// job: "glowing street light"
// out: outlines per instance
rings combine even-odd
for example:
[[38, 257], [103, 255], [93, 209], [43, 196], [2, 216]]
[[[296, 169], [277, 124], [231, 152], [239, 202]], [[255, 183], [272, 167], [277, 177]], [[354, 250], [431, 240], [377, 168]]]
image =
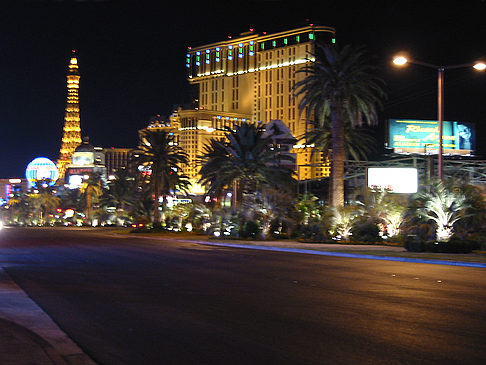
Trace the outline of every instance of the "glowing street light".
[[402, 56], [396, 56], [393, 61], [394, 64], [398, 66], [402, 66], [406, 64], [408, 61], [406, 57]]
[[473, 67], [475, 70], [482, 71], [486, 70], [486, 64], [483, 62], [444, 66], [435, 65], [407, 58], [406, 56], [402, 54], [394, 57], [393, 62], [395, 66], [404, 66], [408, 63], [415, 64], [430, 68], [436, 69], [438, 72], [438, 112], [439, 132], [438, 155], [438, 175], [439, 179], [443, 179], [443, 134], [444, 94], [444, 70], [449, 69], [464, 68]]
[[486, 64], [482, 62], [477, 62], [477, 63], [473, 65], [473, 68], [479, 71], [482, 71], [486, 69]]

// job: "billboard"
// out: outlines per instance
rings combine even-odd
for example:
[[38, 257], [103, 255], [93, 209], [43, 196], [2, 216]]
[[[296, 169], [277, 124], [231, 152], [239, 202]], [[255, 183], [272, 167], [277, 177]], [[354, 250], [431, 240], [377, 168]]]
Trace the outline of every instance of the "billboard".
[[418, 186], [418, 173], [416, 168], [407, 168], [369, 167], [367, 173], [367, 186], [373, 191], [384, 191], [394, 193], [412, 194], [417, 192]]
[[[439, 127], [438, 121], [426, 120], [396, 119], [390, 119], [388, 122], [388, 147], [393, 148], [395, 153], [409, 153], [436, 154], [438, 151]], [[476, 148], [475, 143], [476, 138], [474, 124], [471, 123], [443, 121], [443, 154], [469, 155]]]

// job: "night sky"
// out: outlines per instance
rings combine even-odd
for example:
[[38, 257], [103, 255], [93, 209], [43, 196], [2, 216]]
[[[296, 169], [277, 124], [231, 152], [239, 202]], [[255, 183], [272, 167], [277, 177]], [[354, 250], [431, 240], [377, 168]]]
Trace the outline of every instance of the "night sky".
[[[451, 65], [472, 62], [486, 56], [486, 2], [473, 0], [452, 2], [436, 1], [368, 1], [357, 7], [355, 1], [322, 1], [318, 2], [300, 1], [294, 3], [277, 1], [243, 2], [222, 1], [198, 7], [189, 2], [178, 1], [173, 5], [145, 5], [141, 2], [97, 1], [51, 1], [26, 2], [16, 6], [2, 6], [0, 13], [0, 119], [2, 130], [0, 144], [0, 178], [23, 177], [25, 167], [34, 157], [45, 156], [55, 161], [58, 157], [62, 134], [66, 96], [66, 72], [72, 49], [76, 50], [81, 75], [80, 88], [81, 126], [83, 136], [89, 136], [92, 145], [104, 147], [136, 147], [137, 131], [146, 126], [151, 116], [158, 114], [168, 116], [175, 107], [190, 102], [190, 96], [184, 63], [187, 47], [220, 41], [253, 28], [258, 33], [285, 30], [311, 23], [336, 27], [338, 44], [366, 45], [386, 84], [388, 96], [381, 114], [381, 124], [389, 118], [437, 119], [437, 71], [414, 65], [400, 71], [392, 67], [390, 61], [394, 53], [405, 49], [418, 60], [439, 65]], [[486, 138], [481, 138], [486, 132], [486, 74], [467, 69], [445, 71], [445, 119], [476, 123], [478, 138], [478, 155], [486, 152]]]

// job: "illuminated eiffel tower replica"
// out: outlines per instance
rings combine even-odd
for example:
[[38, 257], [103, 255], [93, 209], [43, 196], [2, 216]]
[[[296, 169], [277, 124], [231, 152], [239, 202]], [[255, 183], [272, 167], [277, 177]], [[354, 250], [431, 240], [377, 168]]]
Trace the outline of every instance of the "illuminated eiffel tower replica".
[[63, 179], [64, 177], [67, 165], [71, 163], [71, 157], [76, 148], [82, 143], [80, 121], [79, 96], [79, 84], [80, 76], [78, 70], [78, 64], [74, 49], [73, 50], [68, 69], [67, 82], [67, 98], [66, 111], [64, 123], [62, 142], [60, 150], [60, 156], [57, 162], [57, 167], [59, 171], [59, 180]]

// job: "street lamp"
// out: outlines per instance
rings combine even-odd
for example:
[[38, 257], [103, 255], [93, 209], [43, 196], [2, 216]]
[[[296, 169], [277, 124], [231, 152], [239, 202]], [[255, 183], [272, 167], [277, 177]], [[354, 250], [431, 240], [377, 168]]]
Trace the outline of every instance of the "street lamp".
[[475, 70], [482, 71], [486, 70], [486, 64], [482, 62], [455, 65], [445, 66], [441, 66], [410, 59], [403, 55], [398, 55], [393, 59], [393, 63], [397, 66], [404, 66], [408, 63], [415, 64], [438, 70], [438, 114], [439, 132], [438, 155], [438, 175], [439, 179], [443, 180], [443, 125], [444, 103], [444, 71], [447, 69], [451, 69], [473, 67]]

